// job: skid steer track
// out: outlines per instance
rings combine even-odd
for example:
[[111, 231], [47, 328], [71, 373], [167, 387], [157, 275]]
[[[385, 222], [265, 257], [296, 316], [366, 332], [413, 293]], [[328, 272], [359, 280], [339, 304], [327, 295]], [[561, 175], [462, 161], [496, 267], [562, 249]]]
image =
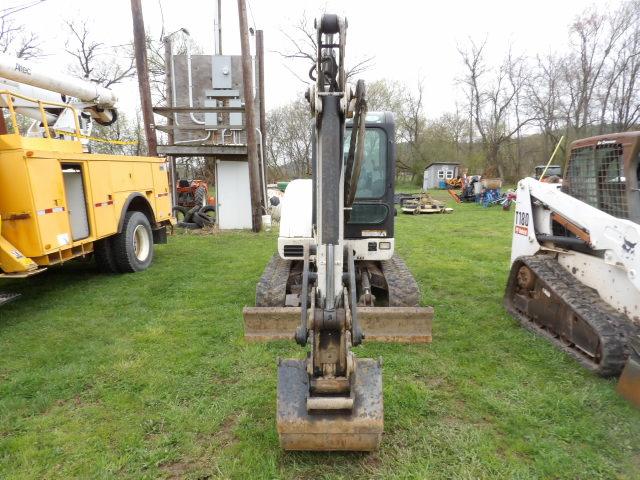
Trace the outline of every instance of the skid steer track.
[[[628, 352], [627, 340], [636, 327], [624, 316], [611, 307], [600, 298], [597, 292], [581, 283], [560, 265], [553, 256], [538, 256], [520, 257], [514, 262], [509, 278], [504, 300], [505, 308], [526, 328], [548, 339], [561, 350], [569, 354], [585, 367], [601, 376], [606, 377], [618, 375], [623, 368]], [[519, 283], [518, 274], [522, 267], [527, 267], [534, 275], [527, 288]]]
[[387, 260], [381, 262], [382, 269], [388, 288], [389, 307], [419, 307], [420, 293], [418, 285], [405, 263], [398, 255], [394, 254], [391, 259]]

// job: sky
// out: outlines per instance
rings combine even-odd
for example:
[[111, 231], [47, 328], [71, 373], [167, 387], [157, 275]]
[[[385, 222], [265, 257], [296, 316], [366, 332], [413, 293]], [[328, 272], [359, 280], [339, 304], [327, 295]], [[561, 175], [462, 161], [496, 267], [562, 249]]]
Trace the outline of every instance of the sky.
[[[430, 119], [454, 110], [463, 97], [458, 81], [464, 72], [458, 48], [473, 39], [479, 42], [487, 38], [488, 61], [498, 64], [511, 44], [514, 51], [531, 55], [565, 51], [568, 47], [568, 27], [577, 15], [595, 3], [584, 0], [539, 0], [535, 2], [491, 0], [390, 1], [364, 0], [247, 0], [250, 26], [264, 31], [266, 104], [268, 110], [298, 98], [307, 87], [286, 68], [296, 69], [304, 78], [310, 65], [283, 59], [277, 52], [290, 50], [291, 46], [283, 32], [292, 32], [302, 15], [313, 18], [326, 11], [348, 17], [347, 62], [373, 56], [373, 66], [360, 77], [367, 81], [385, 78], [400, 81], [414, 88], [420, 78], [424, 78], [425, 112]], [[132, 39], [130, 0], [112, 0], [108, 2], [93, 0], [45, 0], [33, 7], [11, 16], [15, 21], [40, 34], [46, 57], [37, 61], [62, 71], [71, 60], [64, 50], [67, 33], [64, 21], [76, 19], [87, 19], [95, 38], [107, 45], [119, 45]], [[217, 2], [213, 0], [142, 0], [146, 31], [158, 39], [163, 28], [166, 34], [185, 27], [204, 53], [213, 53], [213, 27]], [[240, 54], [236, 0], [222, 0], [222, 54]], [[120, 108], [132, 112], [138, 103], [137, 84], [132, 80], [115, 88], [120, 98]], [[29, 0], [2, 0], [0, 9], [25, 3]], [[615, 6], [621, 0], [599, 0], [598, 7]]]

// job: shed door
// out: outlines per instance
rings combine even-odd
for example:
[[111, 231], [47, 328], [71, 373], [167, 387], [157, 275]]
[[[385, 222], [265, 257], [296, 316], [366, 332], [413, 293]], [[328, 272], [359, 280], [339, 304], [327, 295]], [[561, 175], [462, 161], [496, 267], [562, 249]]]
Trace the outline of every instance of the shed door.
[[249, 173], [247, 161], [227, 161], [217, 160], [217, 187], [216, 191], [217, 197], [217, 221], [220, 229], [249, 229], [252, 227], [250, 193], [249, 186]]

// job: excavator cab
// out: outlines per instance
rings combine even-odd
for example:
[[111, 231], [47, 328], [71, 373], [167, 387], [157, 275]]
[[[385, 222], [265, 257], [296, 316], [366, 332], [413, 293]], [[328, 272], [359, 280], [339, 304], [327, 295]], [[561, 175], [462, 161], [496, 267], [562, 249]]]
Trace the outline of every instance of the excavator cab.
[[[370, 112], [366, 114], [365, 123], [364, 155], [354, 201], [348, 216], [345, 217], [345, 239], [354, 240], [368, 238], [372, 238], [372, 234], [377, 238], [394, 238], [394, 218], [395, 214], [394, 201], [395, 155], [395, 128], [393, 114], [389, 112]], [[347, 121], [343, 155], [347, 156], [353, 125], [353, 121]], [[378, 250], [378, 244], [374, 241], [369, 248]]]

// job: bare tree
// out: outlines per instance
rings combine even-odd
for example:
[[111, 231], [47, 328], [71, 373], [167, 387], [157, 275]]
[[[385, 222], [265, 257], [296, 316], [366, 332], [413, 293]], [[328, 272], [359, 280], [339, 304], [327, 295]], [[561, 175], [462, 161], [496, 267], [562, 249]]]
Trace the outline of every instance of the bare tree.
[[562, 128], [561, 124], [562, 118], [561, 104], [563, 91], [562, 75], [560, 66], [563, 60], [553, 55], [549, 54], [545, 56], [537, 56], [533, 74], [527, 79], [526, 90], [526, 100], [529, 108], [533, 114], [534, 120], [543, 136], [543, 157], [548, 158], [551, 154], [560, 137]]
[[108, 46], [101, 42], [96, 41], [92, 36], [87, 21], [80, 22], [68, 21], [67, 25], [70, 32], [70, 37], [66, 44], [66, 51], [75, 59], [75, 63], [70, 67], [71, 72], [79, 77], [91, 79], [105, 87], [108, 87], [135, 76], [135, 60], [130, 43], [114, 46]]
[[33, 32], [28, 31], [25, 27], [2, 15], [0, 18], [0, 53], [12, 54], [19, 58], [28, 59], [40, 56], [42, 54], [40, 41], [37, 35]]
[[[280, 30], [288, 41], [290, 47], [286, 50], [280, 51], [276, 51], [280, 56], [288, 60], [297, 61], [302, 60], [305, 64], [308, 71], [303, 74], [291, 68], [285, 64], [285, 66], [297, 79], [306, 84], [310, 82], [311, 68], [316, 65], [317, 53], [317, 42], [316, 31], [314, 27], [314, 20], [309, 18], [304, 11], [302, 15], [296, 24], [288, 31]], [[345, 67], [345, 72], [347, 80], [355, 77], [372, 67], [374, 58], [373, 56], [368, 56], [356, 60], [352, 65]]]
[[593, 123], [594, 97], [597, 93], [597, 89], [601, 84], [607, 62], [616, 44], [625, 34], [630, 26], [630, 19], [626, 8], [622, 8], [610, 15], [601, 14], [594, 9], [588, 10], [573, 23], [570, 29], [570, 37], [573, 50], [564, 63], [564, 79], [568, 88], [568, 96], [565, 115], [568, 123], [576, 136], [584, 135], [588, 126]]
[[[525, 125], [533, 120], [532, 116], [519, 114], [517, 120], [514, 115], [514, 107], [525, 85], [528, 73], [524, 64], [524, 59], [519, 57], [514, 58], [510, 52], [500, 67], [492, 71], [485, 65], [484, 52], [486, 45], [486, 40], [479, 45], [472, 41], [466, 49], [458, 48], [467, 72], [462, 81], [467, 86], [473, 106], [472, 114], [476, 129], [481, 137], [487, 163], [486, 170], [488, 175], [495, 175], [504, 176], [504, 167], [500, 158], [500, 149], [506, 143]], [[487, 80], [489, 73], [493, 74], [491, 79]]]
[[[150, 35], [147, 35], [146, 42], [149, 73], [153, 99], [155, 104], [157, 105], [166, 103], [166, 74], [167, 66], [165, 62], [165, 48], [163, 39], [157, 40], [153, 39]], [[185, 55], [189, 49], [192, 54], [202, 54], [202, 49], [187, 35], [173, 35], [171, 43], [172, 51], [172, 55]]]
[[270, 111], [267, 117], [267, 142], [265, 156], [270, 171], [281, 177], [285, 176], [289, 178], [305, 177], [311, 175], [311, 120], [308, 103], [300, 95], [300, 99]]

